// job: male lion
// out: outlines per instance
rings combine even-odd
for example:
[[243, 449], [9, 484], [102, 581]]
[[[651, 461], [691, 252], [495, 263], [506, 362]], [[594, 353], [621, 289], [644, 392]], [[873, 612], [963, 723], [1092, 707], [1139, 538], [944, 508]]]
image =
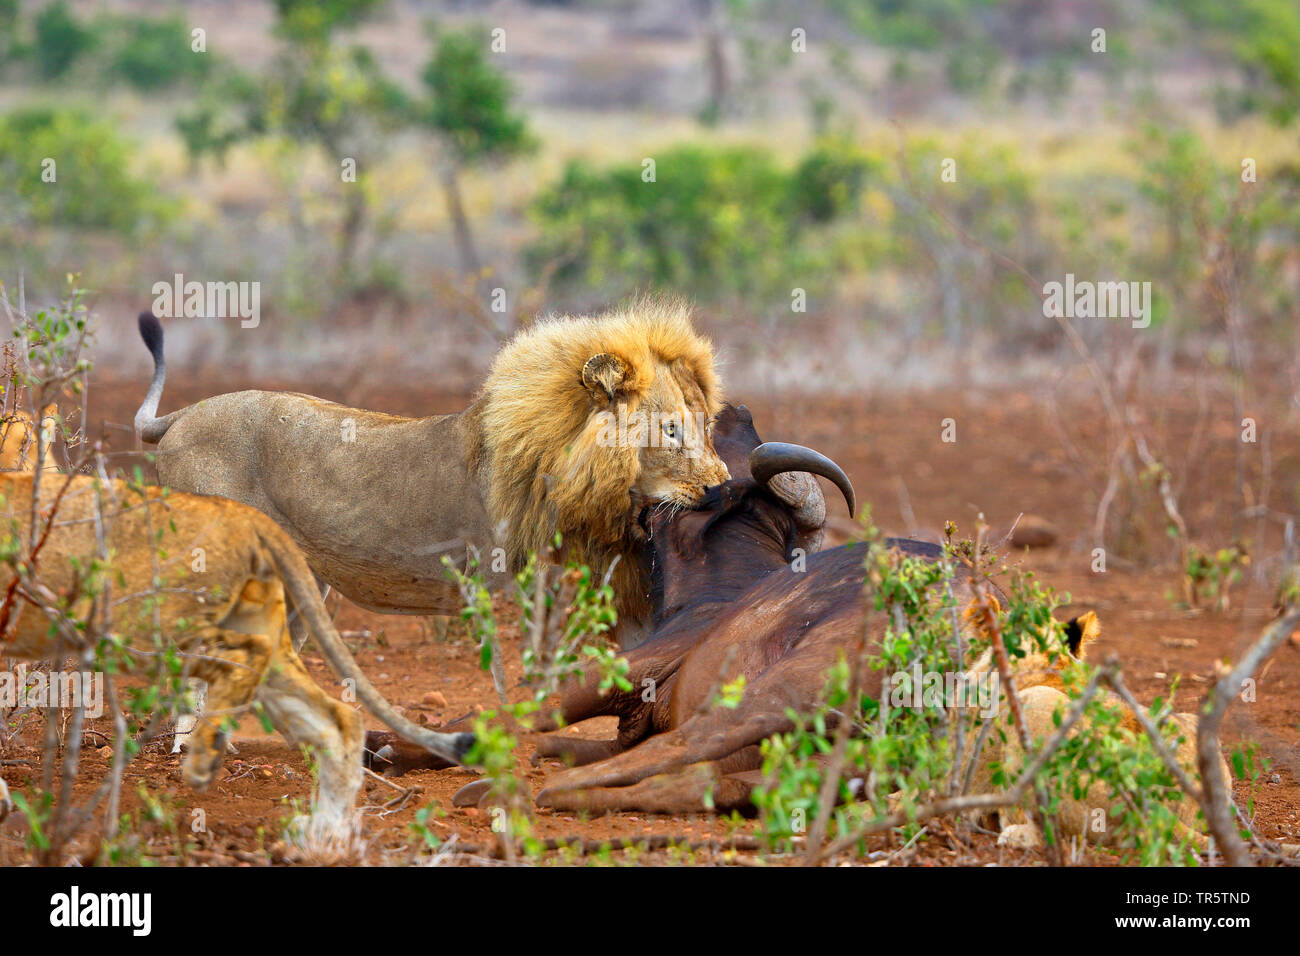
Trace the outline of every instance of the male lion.
[[[50, 608], [63, 608], [72, 620], [85, 620], [92, 608], [91, 580], [106, 588], [97, 609], [111, 601], [113, 634], [137, 661], [162, 652], [169, 641], [184, 654], [185, 674], [208, 683], [208, 711], [193, 733], [183, 769], [186, 782], [200, 791], [212, 781], [225, 753], [224, 716], [259, 702], [274, 725], [289, 741], [310, 746], [319, 770], [310, 828], [321, 835], [344, 833], [362, 772], [362, 721], [355, 710], [327, 696], [311, 679], [287, 638], [286, 602], [297, 608], [332, 667], [355, 688], [358, 698], [387, 725], [446, 759], [459, 763], [473, 742], [472, 734], [441, 734], [418, 727], [397, 714], [360, 671], [330, 621], [306, 563], [287, 535], [270, 519], [251, 508], [229, 500], [166, 492], [156, 487], [138, 491], [119, 480], [100, 485], [90, 476], [45, 475], [40, 487], [41, 512], [54, 518], [32, 545], [32, 474], [0, 473], [0, 518], [21, 543], [17, 557], [0, 565], [0, 654], [21, 658], [48, 659], [56, 652]], [[107, 525], [108, 569], [97, 570], [93, 560], [101, 553], [96, 532]], [[34, 575], [26, 566], [34, 550]]]
[[463, 568], [468, 545], [481, 552], [488, 586], [504, 587], [532, 549], [544, 550], [559, 532], [567, 553], [602, 571], [620, 557], [614, 581], [624, 625], [642, 621], [648, 610], [649, 573], [638, 556], [635, 515], [642, 502], [660, 500], [688, 507], [728, 475], [705, 427], [722, 401], [710, 343], [694, 331], [686, 305], [650, 298], [596, 318], [551, 318], [524, 330], [500, 351], [476, 400], [460, 414], [411, 419], [348, 407], [302, 394], [250, 390], [216, 396], [159, 418], [156, 414], [165, 379], [162, 326], [150, 313], [140, 315], [140, 331], [155, 360], [155, 378], [134, 422], [141, 439], [158, 443], [157, 468], [162, 484], [194, 493], [221, 495], [252, 505], [275, 519], [296, 541], [319, 578], [365, 608], [386, 613], [451, 614], [461, 610], [461, 597], [440, 561], [447, 554]]

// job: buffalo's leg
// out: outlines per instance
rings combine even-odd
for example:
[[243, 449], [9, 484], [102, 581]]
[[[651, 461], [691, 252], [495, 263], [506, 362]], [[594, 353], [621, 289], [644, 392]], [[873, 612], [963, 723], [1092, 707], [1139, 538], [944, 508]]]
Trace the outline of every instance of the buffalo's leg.
[[624, 811], [661, 814], [749, 812], [753, 810], [752, 791], [761, 780], [761, 774], [752, 770], [732, 775], [721, 772], [721, 762], [704, 762], [666, 773], [652, 776], [628, 787], [600, 787], [555, 793], [544, 790], [537, 798], [538, 805], [561, 811], [599, 813]]
[[667, 773], [690, 764], [722, 759], [771, 735], [792, 730], [794, 725], [786, 712], [806, 713], [814, 707], [824, 686], [824, 673], [833, 664], [839, 648], [805, 644], [752, 680], [735, 708], [714, 706], [685, 720], [679, 727], [647, 739], [623, 753], [592, 765], [568, 769], [550, 777], [544, 794], [596, 787], [625, 787], [658, 774]]
[[595, 739], [588, 739], [558, 734], [548, 734], [537, 739], [534, 762], [547, 758], [557, 758], [573, 766], [581, 766], [603, 760], [620, 753], [628, 748], [619, 738]]
[[[397, 777], [418, 769], [442, 770], [458, 765], [432, 753], [421, 746], [410, 742], [393, 731], [365, 731], [363, 758], [364, 766], [387, 777]], [[433, 728], [438, 732], [447, 733], [472, 732], [476, 713], [470, 713]]]

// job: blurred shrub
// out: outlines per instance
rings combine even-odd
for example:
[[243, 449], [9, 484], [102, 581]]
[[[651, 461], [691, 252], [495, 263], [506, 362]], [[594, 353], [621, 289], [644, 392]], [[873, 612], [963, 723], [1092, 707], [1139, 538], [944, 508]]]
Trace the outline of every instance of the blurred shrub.
[[1133, 268], [1150, 275], [1164, 294], [1179, 331], [1225, 332], [1232, 315], [1252, 322], [1256, 331], [1272, 337], [1272, 331], [1294, 327], [1295, 249], [1300, 242], [1300, 215], [1296, 180], [1280, 172], [1259, 183], [1242, 183], [1239, 176], [1224, 173], [1197, 132], [1165, 123], [1148, 122], [1127, 144], [1140, 165], [1137, 183], [1139, 231], [1146, 241], [1136, 245], [1131, 260]]
[[19, 0], [0, 0], [0, 69], [19, 56], [24, 51], [18, 38], [18, 26]]
[[139, 90], [150, 91], [168, 88], [185, 80], [201, 78], [207, 71], [210, 63], [209, 54], [192, 52], [189, 28], [184, 21], [176, 17], [154, 18], [134, 16], [120, 16], [108, 21], [102, 26], [110, 33], [109, 69], [113, 74]]
[[880, 162], [851, 143], [828, 139], [821, 142], [798, 164], [791, 178], [790, 189], [791, 207], [796, 213], [813, 222], [826, 223], [856, 210], [869, 175], [880, 167]]
[[[5, 206], [18, 206], [26, 219], [40, 225], [80, 226], [132, 233], [147, 219], [164, 214], [165, 208], [151, 183], [134, 177], [130, 171], [131, 146], [118, 135], [112, 122], [95, 118], [79, 110], [33, 108], [0, 115], [0, 192]], [[46, 160], [54, 160], [54, 181], [48, 182], [42, 178]]]
[[986, 7], [997, 4], [999, 0], [912, 0], [905, 2], [898, 0], [828, 0], [828, 6], [845, 18], [847, 22], [865, 36], [872, 36], [880, 45], [913, 49], [935, 49], [945, 43], [963, 39], [972, 31], [973, 16], [971, 7]]
[[277, 15], [276, 31], [292, 43], [306, 45], [317, 45], [327, 43], [333, 33], [339, 30], [354, 27], [383, 4], [385, 0], [273, 0]]
[[570, 162], [559, 182], [542, 191], [532, 208], [542, 234], [525, 252], [527, 263], [536, 274], [553, 268], [556, 281], [622, 292], [634, 287], [668, 287], [705, 299], [734, 298], [754, 302], [812, 282], [830, 266], [825, 253], [808, 240], [813, 224], [825, 222], [854, 206], [869, 167], [865, 158], [827, 147], [810, 154], [793, 172], [780, 168], [770, 153], [758, 148], [684, 146], [656, 156], [655, 182], [644, 182], [641, 164], [598, 170], [583, 161]]
[[76, 19], [65, 0], [58, 0], [42, 10], [35, 18], [35, 44], [31, 53], [38, 75], [45, 79], [55, 79], [64, 75], [76, 61], [96, 46], [96, 34]]
[[1293, 0], [1242, 0], [1229, 4], [1214, 0], [1161, 0], [1164, 4], [1174, 9], [1196, 28], [1203, 46], [1235, 61], [1243, 74], [1244, 89], [1231, 94], [1232, 104], [1221, 102], [1228, 113], [1262, 111], [1280, 125], [1289, 124], [1300, 111], [1300, 10]]

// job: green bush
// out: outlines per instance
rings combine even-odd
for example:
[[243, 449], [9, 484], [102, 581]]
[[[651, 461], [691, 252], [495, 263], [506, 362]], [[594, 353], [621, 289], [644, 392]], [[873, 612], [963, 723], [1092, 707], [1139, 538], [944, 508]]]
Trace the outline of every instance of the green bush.
[[828, 270], [828, 256], [810, 240], [812, 227], [848, 210], [855, 203], [868, 169], [863, 158], [826, 149], [810, 155], [794, 172], [782, 169], [768, 151], [750, 147], [709, 148], [688, 145], [655, 156], [655, 182], [644, 182], [642, 164], [599, 170], [580, 160], [569, 164], [559, 182], [544, 190], [531, 208], [542, 235], [524, 253], [534, 273], [554, 267], [557, 281], [605, 291], [666, 287], [706, 300], [734, 298], [750, 301], [789, 294], [790, 287], [807, 286]]
[[427, 125], [441, 134], [452, 145], [459, 160], [468, 164], [529, 153], [535, 145], [528, 131], [525, 116], [512, 110], [514, 94], [507, 76], [490, 63], [489, 40], [483, 31], [471, 30], [463, 33], [441, 33], [436, 36], [434, 54], [423, 71], [422, 78], [431, 95], [419, 118]]
[[94, 48], [96, 39], [94, 32], [77, 21], [66, 2], [59, 0], [41, 11], [35, 19], [35, 44], [31, 54], [34, 60], [37, 73], [44, 79], [55, 79], [64, 75], [75, 62]]
[[[0, 195], [6, 194], [3, 205], [17, 205], [35, 224], [79, 226], [132, 233], [149, 218], [162, 214], [166, 207], [155, 195], [154, 185], [134, 177], [130, 171], [131, 146], [118, 135], [113, 124], [78, 110], [31, 108], [0, 116]], [[46, 160], [53, 160], [55, 180], [47, 183], [42, 176]]]
[[19, 0], [0, 0], [0, 67], [4, 66], [10, 61], [19, 57], [22, 51], [22, 46], [18, 39], [18, 26]]
[[[797, 715], [797, 729], [763, 740], [763, 781], [754, 794], [761, 836], [770, 846], [788, 847], [792, 838], [804, 834], [820, 810], [828, 763], [837, 742], [832, 720], [852, 712], [860, 732], [847, 739], [836, 802], [827, 821], [832, 838], [855, 833], [898, 810], [910, 818], [921, 805], [964, 792], [976, 769], [988, 759], [993, 789], [1009, 789], [1018, 773], [985, 756], [982, 747], [1015, 734], [1008, 705], [1001, 705], [996, 715], [985, 714], [976, 698], [928, 701], [920, 708], [891, 701], [899, 686], [910, 700], [916, 674], [963, 674], [987, 647], [988, 635], [965, 632], [966, 647], [958, 637], [966, 609], [954, 598], [964, 562], [976, 560], [973, 542], [948, 540], [941, 564], [888, 551], [867, 518], [869, 545], [865, 561], [868, 599], [889, 623], [866, 665], [882, 674], [878, 699], [870, 696], [860, 683], [856, 700], [849, 697], [851, 663], [843, 656], [827, 673], [822, 705], [810, 714]], [[1180, 789], [1147, 737], [1123, 730], [1124, 710], [1103, 694], [1084, 704], [1084, 723], [1047, 760], [1037, 779], [1049, 814], [1056, 814], [1065, 799], [1079, 800], [1098, 782], [1108, 786], [1108, 820], [1121, 831], [1106, 851], [1149, 865], [1196, 864], [1195, 849], [1179, 825]], [[1041, 586], [1032, 575], [1014, 570], [1008, 577], [1008, 605], [993, 612], [1010, 660], [1037, 653], [1054, 662], [1064, 653], [1060, 625], [1053, 622], [1053, 611], [1069, 599]], [[1061, 659], [1063, 691], [1072, 703], [1081, 697], [1093, 666]], [[1163, 744], [1174, 750], [1183, 735], [1175, 721], [1165, 721]], [[895, 829], [898, 842], [920, 837], [916, 821]], [[1168, 705], [1158, 700], [1149, 712], [1157, 726], [1167, 717]], [[1047, 843], [1060, 842], [1060, 834], [1050, 830], [1043, 835]], [[1047, 741], [1038, 739], [1034, 753]]]
[[826, 223], [855, 211], [868, 177], [878, 169], [879, 163], [849, 143], [828, 140], [815, 147], [796, 167], [790, 182], [790, 198], [792, 209], [809, 220], [819, 223]]
[[1300, 12], [1292, 0], [1242, 0], [1238, 3], [1224, 4], [1210, 0], [1161, 0], [1198, 31], [1203, 45], [1230, 58], [1239, 68], [1245, 82], [1232, 111], [1262, 111], [1278, 125], [1290, 124], [1300, 111]]
[[186, 80], [199, 77], [206, 73], [210, 62], [208, 53], [192, 53], [189, 28], [183, 20], [173, 17], [158, 19], [145, 17], [127, 16], [114, 21], [116, 35], [110, 55], [110, 71], [137, 89], [148, 91], [164, 89]]

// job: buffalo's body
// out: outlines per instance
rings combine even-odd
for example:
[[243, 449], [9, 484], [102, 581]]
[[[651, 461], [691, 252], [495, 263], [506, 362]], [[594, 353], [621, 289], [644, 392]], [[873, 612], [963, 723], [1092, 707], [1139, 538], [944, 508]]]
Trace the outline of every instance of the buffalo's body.
[[[884, 616], [873, 615], [864, 587], [867, 545], [857, 543], [813, 554], [804, 553], [790, 507], [748, 476], [742, 459], [761, 443], [744, 408], [721, 416], [714, 441], [735, 478], [712, 491], [695, 511], [646, 518], [653, 552], [655, 626], [651, 639], [628, 655], [631, 692], [600, 694], [596, 681], [574, 682], [563, 695], [562, 716], [567, 723], [609, 713], [619, 717], [618, 737], [608, 741], [582, 741], [552, 734], [538, 745], [539, 755], [562, 757], [583, 765], [554, 775], [538, 798], [539, 804], [568, 809], [673, 812], [746, 807], [762, 761], [758, 745], [767, 736], [795, 729], [791, 716], [816, 710], [832, 665], [851, 654], [861, 636], [874, 644], [884, 632]], [[904, 539], [888, 539], [889, 548], [935, 562], [944, 556], [939, 545]], [[958, 573], [952, 597], [963, 605], [975, 598], [967, 574]], [[879, 697], [882, 673], [871, 669], [863, 675], [863, 693]], [[719, 702], [719, 692], [744, 677], [740, 701]]]
[[[767, 736], [795, 729], [790, 715], [808, 713], [818, 708], [830, 669], [842, 657], [850, 657], [860, 635], [874, 644], [884, 632], [883, 616], [873, 622], [864, 585], [867, 545], [853, 544], [808, 556], [802, 571], [786, 565], [765, 572], [727, 603], [701, 603], [670, 616], [647, 643], [628, 655], [632, 692], [600, 696], [592, 680], [565, 693], [562, 716], [568, 722], [608, 713], [619, 717], [619, 733], [613, 741], [585, 742], [557, 734], [543, 739], [537, 752], [586, 764], [551, 777], [537, 802], [560, 809], [683, 812], [748, 808], [762, 758], [758, 745]], [[923, 558], [939, 561], [942, 549], [924, 542], [890, 538], [889, 547]], [[733, 707], [719, 703], [720, 690], [744, 676], [743, 694]], [[862, 692], [878, 698], [883, 676], [877, 669], [862, 673]], [[955, 585], [954, 597], [963, 602], [974, 598], [967, 578]], [[721, 548], [732, 538], [725, 527], [710, 538]]]

